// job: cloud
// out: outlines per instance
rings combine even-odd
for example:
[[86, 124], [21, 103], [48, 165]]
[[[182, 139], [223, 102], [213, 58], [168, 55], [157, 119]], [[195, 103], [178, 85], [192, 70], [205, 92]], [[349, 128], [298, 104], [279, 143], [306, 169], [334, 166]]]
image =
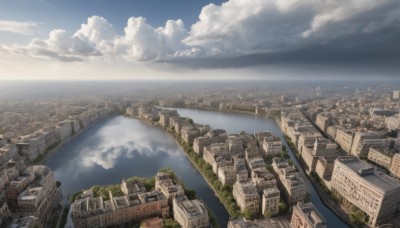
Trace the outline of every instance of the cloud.
[[182, 20], [167, 20], [165, 27], [154, 28], [146, 22], [146, 19], [142, 17], [130, 17], [124, 30], [126, 35], [117, 38], [115, 42], [116, 46], [116, 54], [122, 54], [126, 59], [136, 61], [150, 61], [160, 59], [167, 59], [172, 57], [179, 51], [184, 50], [185, 47], [181, 41], [187, 35]]
[[117, 34], [112, 24], [104, 18], [97, 16], [89, 17], [86, 23], [82, 24], [80, 29], [71, 35], [61, 29], [52, 30], [46, 39], [35, 38], [27, 45], [14, 45], [1, 48], [4, 50], [37, 58], [49, 58], [61, 61], [83, 61], [89, 58], [102, 57], [124, 59], [128, 62], [148, 62], [180, 64], [184, 66], [211, 67], [242, 67], [305, 59], [311, 61], [314, 54], [322, 58], [332, 61], [331, 54], [339, 59], [349, 54], [350, 46], [352, 52], [359, 53], [362, 58], [369, 57], [381, 48], [396, 47], [384, 49], [390, 52], [400, 51], [393, 38], [398, 35], [400, 28], [400, 2], [396, 0], [293, 0], [230, 0], [219, 5], [211, 4], [204, 6], [199, 15], [199, 20], [186, 30], [183, 20], [168, 20], [164, 27], [153, 27], [142, 17], [129, 17], [123, 34]]
[[6, 20], [0, 20], [0, 31], [5, 32], [9, 32], [16, 33], [22, 35], [33, 35], [33, 31], [32, 30], [38, 26], [38, 24], [34, 22], [30, 21], [23, 22]]

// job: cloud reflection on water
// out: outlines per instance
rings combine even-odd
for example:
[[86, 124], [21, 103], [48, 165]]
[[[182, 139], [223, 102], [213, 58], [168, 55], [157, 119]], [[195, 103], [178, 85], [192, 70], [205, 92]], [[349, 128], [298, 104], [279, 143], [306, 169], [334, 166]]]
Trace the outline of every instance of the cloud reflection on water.
[[178, 146], [171, 140], [166, 138], [168, 135], [156, 128], [152, 128], [142, 123], [135, 121], [127, 121], [123, 119], [127, 117], [121, 117], [110, 120], [108, 124], [103, 126], [79, 145], [77, 149], [70, 152], [77, 153], [68, 167], [68, 171], [75, 179], [82, 173], [94, 168], [95, 166], [99, 166], [106, 170], [112, 169], [117, 164], [119, 160], [124, 158], [133, 159], [137, 156], [154, 158], [163, 153], [167, 154], [171, 157], [185, 156]]

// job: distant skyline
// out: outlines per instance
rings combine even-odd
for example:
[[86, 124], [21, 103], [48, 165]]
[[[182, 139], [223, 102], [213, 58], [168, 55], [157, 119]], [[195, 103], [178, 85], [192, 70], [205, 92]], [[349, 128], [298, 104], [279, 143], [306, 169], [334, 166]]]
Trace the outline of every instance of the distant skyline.
[[328, 0], [245, 0], [213, 1], [145, 0], [99, 0], [89, 1], [67, 0], [0, 0], [0, 80], [107, 80], [122, 79], [145, 80], [185, 80], [192, 79], [223, 80], [312, 78], [325, 79], [353, 79], [400, 78], [400, 0], [350, 0], [346, 1]]

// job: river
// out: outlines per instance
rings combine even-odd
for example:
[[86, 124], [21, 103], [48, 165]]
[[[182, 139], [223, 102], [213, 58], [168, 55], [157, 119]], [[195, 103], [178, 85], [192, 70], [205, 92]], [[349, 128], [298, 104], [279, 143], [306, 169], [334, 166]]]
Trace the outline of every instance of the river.
[[188, 159], [172, 137], [159, 128], [144, 123], [138, 120], [129, 118], [122, 116], [116, 116], [104, 119], [87, 129], [80, 135], [64, 146], [56, 153], [52, 157], [47, 164], [53, 171], [56, 179], [62, 182], [62, 190], [70, 194], [80, 190], [89, 188], [94, 185], [104, 185], [121, 183], [122, 179], [134, 176], [153, 177], [160, 168], [171, 167], [179, 177], [183, 179], [186, 187], [192, 189], [196, 190], [198, 198], [202, 199], [214, 213], [222, 227], [225, 227], [229, 219], [229, 214], [211, 189], [201, 175]]
[[[226, 210], [216, 197], [201, 175], [190, 162], [172, 137], [159, 128], [151, 126], [140, 121], [122, 116], [115, 116], [99, 121], [62, 148], [51, 158], [47, 164], [53, 171], [57, 180], [61, 181], [63, 190], [70, 193], [89, 188], [94, 185], [103, 185], [121, 183], [122, 179], [134, 176], [152, 177], [162, 167], [171, 167], [178, 176], [182, 178], [187, 187], [196, 190], [198, 197], [203, 200], [214, 213], [222, 227], [226, 226], [229, 216]], [[284, 139], [282, 133], [274, 119], [253, 116], [245, 114], [227, 113], [190, 109], [177, 108], [180, 115], [190, 117], [197, 123], [208, 124], [214, 129], [220, 128], [225, 130], [229, 133], [238, 133], [243, 130], [250, 133], [261, 131], [270, 131]], [[300, 169], [300, 173], [303, 177], [308, 187], [308, 191], [311, 195], [311, 201], [318, 209], [328, 222], [328, 227], [348, 227], [339, 218], [323, 205], [311, 184]], [[300, 166], [284, 140], [283, 140], [295, 165]]]

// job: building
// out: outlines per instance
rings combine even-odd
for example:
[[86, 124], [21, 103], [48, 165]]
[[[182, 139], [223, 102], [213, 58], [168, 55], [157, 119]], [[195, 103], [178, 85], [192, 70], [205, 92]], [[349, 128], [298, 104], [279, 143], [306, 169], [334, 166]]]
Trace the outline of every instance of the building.
[[259, 192], [261, 195], [264, 190], [265, 189], [278, 186], [277, 185], [277, 183], [276, 179], [273, 174], [272, 174], [264, 167], [260, 168], [252, 169], [251, 174], [251, 178], [252, 182], [256, 187], [258, 192]]
[[301, 155], [304, 161], [307, 166], [306, 169], [309, 171], [315, 171], [316, 169], [317, 162], [320, 157], [331, 156], [336, 156], [338, 152], [337, 149], [337, 145], [334, 143], [330, 142], [330, 140], [317, 138], [315, 141], [314, 146], [311, 148], [307, 147], [303, 147]]
[[179, 223], [182, 228], [209, 228], [209, 222], [208, 211], [205, 205], [201, 201], [197, 200], [189, 200], [185, 195], [174, 198], [173, 203], [173, 210], [174, 220]]
[[188, 126], [183, 126], [181, 130], [181, 138], [182, 138], [184, 142], [188, 143], [189, 145], [193, 144], [195, 138], [199, 136], [200, 136], [200, 131], [193, 126], [191, 125], [186, 125]]
[[400, 129], [400, 117], [397, 113], [396, 115], [388, 117], [385, 118], [385, 123], [387, 128], [389, 132], [391, 131]]
[[25, 216], [27, 217], [23, 217], [16, 219], [13, 220], [9, 227], [12, 228], [38, 228], [45, 227], [41, 225], [38, 218], [33, 216]]
[[302, 203], [300, 202], [293, 206], [293, 211], [291, 220], [291, 224], [292, 228], [327, 228], [326, 220], [325, 219], [321, 214], [314, 206], [312, 203]]
[[253, 221], [246, 221], [242, 218], [238, 218], [240, 219], [230, 219], [227, 225], [227, 228], [291, 228], [290, 222], [286, 219], [278, 218], [258, 219], [257, 219]]
[[89, 190], [84, 192], [81, 196], [72, 203], [71, 208], [71, 216], [76, 228], [87, 227], [101, 227], [118, 226], [131, 221], [140, 221], [144, 219], [155, 217], [163, 217], [169, 215], [169, 208], [167, 198], [159, 191], [154, 191], [138, 194], [137, 197], [130, 197], [126, 195], [113, 197], [113, 193], [109, 192], [109, 199], [105, 200], [101, 197], [94, 197], [93, 191]]
[[394, 177], [398, 179], [400, 179], [400, 154], [396, 153], [392, 158], [392, 159], [389, 171], [390, 171], [392, 177]]
[[55, 132], [56, 136], [59, 141], [63, 141], [70, 137], [72, 134], [72, 128], [71, 121], [67, 120], [61, 122], [59, 122], [55, 128]]
[[36, 178], [34, 182], [26, 189], [19, 194], [18, 198], [18, 202], [19, 212], [24, 216], [33, 216], [39, 218], [40, 224], [45, 224], [56, 202], [58, 192], [53, 174], [47, 167], [43, 166], [35, 166], [31, 168], [35, 174]]
[[0, 202], [0, 227], [4, 227], [12, 220], [11, 216], [11, 212], [6, 202], [2, 200], [2, 202]]
[[259, 212], [260, 202], [260, 197], [255, 186], [255, 185], [250, 182], [246, 182], [240, 183], [241, 182], [236, 182], [233, 186], [233, 196], [242, 212], [246, 211], [247, 210], [252, 213], [256, 214]]
[[273, 187], [265, 189], [264, 190], [262, 196], [262, 212], [265, 216], [265, 214], [268, 210], [271, 214], [271, 215], [275, 215], [279, 213], [280, 193], [280, 192], [277, 187]]
[[288, 161], [282, 158], [273, 158], [272, 166], [278, 180], [278, 185], [280, 189], [284, 191], [286, 200], [289, 204], [294, 204], [304, 200], [306, 195], [306, 187], [303, 179], [299, 175], [295, 168], [289, 165]]
[[121, 185], [121, 190], [124, 194], [129, 196], [130, 197], [137, 197], [138, 194], [147, 192], [146, 191], [146, 189], [144, 185], [141, 181], [133, 179], [128, 179], [127, 182], [124, 178]]
[[389, 142], [385, 139], [381, 139], [380, 135], [377, 134], [373, 132], [356, 132], [354, 135], [351, 152], [352, 155], [362, 158], [366, 158], [368, 157], [368, 153], [371, 146], [382, 149], [390, 147], [389, 146]]
[[169, 204], [172, 210], [172, 202], [174, 198], [184, 195], [184, 190], [182, 186], [178, 184], [174, 183], [169, 174], [165, 172], [158, 172], [156, 175], [155, 180], [155, 189], [158, 190], [162, 191], [168, 200]]
[[336, 131], [335, 140], [336, 142], [345, 152], [350, 153], [350, 152], [352, 148], [353, 137], [354, 133], [352, 131], [348, 131], [342, 128], [337, 128]]
[[270, 136], [272, 137], [264, 137], [263, 143], [262, 147], [267, 157], [273, 157], [281, 154], [282, 150], [282, 146], [281, 139], [278, 137]]
[[315, 124], [316, 122], [316, 124], [322, 131], [326, 132], [328, 127], [329, 127], [330, 123], [330, 118], [327, 116], [321, 113], [318, 113], [316, 119]]
[[316, 169], [317, 170], [315, 170], [317, 174], [321, 179], [329, 181], [331, 180], [335, 162], [337, 156], [331, 156], [327, 157], [320, 157], [317, 162]]
[[392, 159], [393, 154], [391, 152], [390, 154], [388, 150], [382, 150], [377, 148], [371, 147], [370, 148], [368, 154], [368, 159], [376, 164], [389, 170]]
[[334, 170], [331, 182], [332, 192], [343, 202], [348, 205], [354, 205], [367, 214], [369, 219], [366, 223], [370, 226], [374, 226], [386, 223], [393, 215], [396, 212], [399, 200], [400, 182], [379, 171], [376, 171], [374, 167], [366, 163], [355, 157], [349, 156], [344, 157], [339, 157], [335, 162]]
[[164, 109], [159, 112], [159, 123], [163, 126], [168, 126], [170, 124], [169, 119], [170, 117], [175, 116], [179, 116], [176, 110], [172, 110]]
[[236, 181], [237, 173], [235, 169], [234, 168], [233, 163], [232, 165], [224, 166], [219, 168], [217, 176], [218, 178], [224, 186], [225, 185], [229, 184], [231, 185], [235, 183]]
[[207, 136], [200, 136], [202, 137], [197, 137], [194, 139], [193, 148], [194, 151], [201, 156], [203, 155], [204, 147], [209, 145], [213, 142], [211, 138]]
[[25, 157], [30, 161], [34, 161], [40, 154], [44, 153], [47, 148], [47, 144], [46, 144], [44, 135], [40, 134], [33, 134], [31, 135], [23, 136], [20, 141], [16, 144], [19, 154]]
[[397, 100], [398, 99], [400, 98], [400, 91], [394, 91], [393, 94], [393, 99]]

